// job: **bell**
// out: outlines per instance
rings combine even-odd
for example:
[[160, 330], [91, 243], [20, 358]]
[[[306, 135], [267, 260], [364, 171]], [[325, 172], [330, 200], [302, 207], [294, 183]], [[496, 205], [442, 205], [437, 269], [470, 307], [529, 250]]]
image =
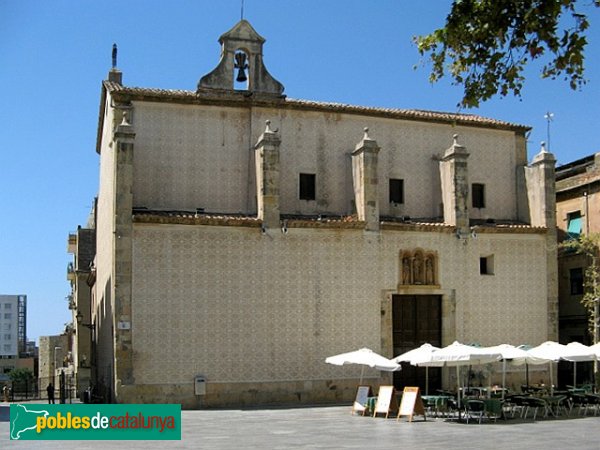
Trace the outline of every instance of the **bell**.
[[247, 77], [245, 73], [245, 69], [248, 68], [248, 64], [246, 62], [247, 57], [244, 52], [238, 51], [240, 52], [235, 53], [234, 58], [235, 62], [233, 67], [239, 69], [236, 79], [237, 82], [243, 82], [247, 81]]
[[236, 80], [238, 82], [243, 82], [247, 81], [247, 76], [246, 76], [244, 68], [240, 67], [237, 75]]

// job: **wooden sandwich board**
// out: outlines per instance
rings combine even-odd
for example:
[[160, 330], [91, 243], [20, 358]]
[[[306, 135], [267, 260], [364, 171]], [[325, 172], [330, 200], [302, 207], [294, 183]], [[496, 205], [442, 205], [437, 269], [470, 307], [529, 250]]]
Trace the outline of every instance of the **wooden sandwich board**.
[[353, 405], [351, 413], [360, 412], [364, 415], [366, 411], [367, 407], [366, 406], [368, 397], [372, 397], [372, 391], [371, 386], [365, 385], [360, 385], [357, 389], [356, 396]]
[[426, 415], [424, 405], [421, 397], [420, 392], [418, 387], [405, 387], [403, 393], [401, 403], [399, 409], [397, 420], [402, 416], [409, 416], [409, 422], [412, 422], [413, 416], [416, 415], [422, 415], [426, 421]]
[[398, 404], [396, 395], [395, 394], [394, 386], [380, 386], [378, 395], [373, 415], [374, 418], [379, 414], [385, 414], [386, 419], [390, 412], [394, 412], [398, 410], [397, 404]]

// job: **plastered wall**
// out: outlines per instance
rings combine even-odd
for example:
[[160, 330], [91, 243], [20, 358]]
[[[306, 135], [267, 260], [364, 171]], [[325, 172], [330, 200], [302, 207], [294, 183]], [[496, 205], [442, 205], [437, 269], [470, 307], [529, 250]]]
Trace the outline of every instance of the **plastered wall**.
[[[516, 219], [516, 154], [514, 132], [318, 111], [165, 104], [146, 102], [134, 102], [135, 111], [133, 123], [136, 133], [134, 205], [154, 209], [193, 210], [203, 208], [209, 212], [234, 213], [252, 213], [256, 211], [255, 189], [254, 146], [269, 119], [280, 136], [281, 179], [280, 206], [283, 214], [351, 214], [353, 210], [352, 176], [350, 154], [362, 137], [365, 126], [381, 148], [379, 155], [379, 200], [381, 215], [408, 215], [412, 217], [441, 217], [441, 192], [437, 159], [452, 143], [452, 134], [459, 133], [459, 141], [469, 152], [469, 182], [486, 184], [486, 208], [471, 210], [471, 218]], [[316, 173], [316, 201], [298, 200], [298, 173]], [[388, 178], [405, 179], [405, 204], [395, 207], [389, 204]]]

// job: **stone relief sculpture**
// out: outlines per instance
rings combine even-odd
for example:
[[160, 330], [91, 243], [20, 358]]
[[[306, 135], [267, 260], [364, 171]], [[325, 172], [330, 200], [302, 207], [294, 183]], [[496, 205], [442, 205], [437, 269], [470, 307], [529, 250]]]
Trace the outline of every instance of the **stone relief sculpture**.
[[425, 284], [430, 285], [436, 284], [434, 282], [433, 256], [432, 255], [428, 255], [425, 261]]
[[410, 257], [407, 256], [402, 258], [402, 284], [408, 285], [411, 284], [411, 261]]
[[413, 284], [423, 284], [423, 258], [421, 253], [417, 252], [413, 259]]
[[409, 251], [403, 251], [400, 255], [401, 268], [400, 275], [400, 285], [437, 285], [437, 254], [431, 251], [425, 252], [419, 249]]

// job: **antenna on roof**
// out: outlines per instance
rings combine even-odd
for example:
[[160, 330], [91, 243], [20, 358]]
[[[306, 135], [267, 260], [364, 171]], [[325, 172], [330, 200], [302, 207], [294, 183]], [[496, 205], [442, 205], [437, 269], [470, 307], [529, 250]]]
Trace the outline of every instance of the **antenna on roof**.
[[115, 42], [112, 47], [112, 68], [115, 69], [117, 65], [117, 45]]
[[244, 18], [244, 0], [241, 0], [241, 20], [245, 19]]

